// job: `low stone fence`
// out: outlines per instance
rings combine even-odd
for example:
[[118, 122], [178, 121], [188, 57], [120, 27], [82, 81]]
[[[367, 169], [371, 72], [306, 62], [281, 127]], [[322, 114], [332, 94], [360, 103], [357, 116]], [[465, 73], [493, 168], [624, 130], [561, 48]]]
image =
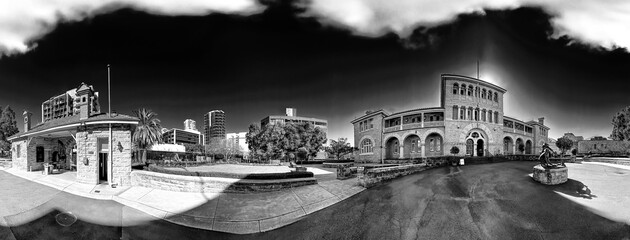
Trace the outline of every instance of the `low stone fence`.
[[410, 165], [407, 165], [388, 167], [365, 169], [358, 168], [358, 181], [361, 186], [368, 188], [372, 187], [376, 185], [381, 182], [400, 177], [425, 170], [431, 168], [431, 167], [426, 164], [414, 164]]
[[598, 162], [614, 164], [629, 166], [630, 166], [630, 159], [624, 159], [626, 160], [620, 159], [605, 159], [589, 158], [585, 158], [584, 157], [583, 162]]
[[8, 161], [0, 160], [0, 167], [5, 168], [11, 168], [12, 166], [12, 161]]
[[343, 167], [345, 168], [354, 166], [354, 162], [346, 162], [344, 163], [323, 163], [322, 167], [327, 168], [338, 168]]
[[274, 191], [307, 185], [317, 184], [317, 180], [313, 177], [305, 178], [277, 179], [269, 180], [240, 179], [209, 177], [186, 176], [154, 172], [137, 170], [131, 172], [131, 185], [171, 191], [184, 192], [219, 192], [238, 193], [265, 192]]

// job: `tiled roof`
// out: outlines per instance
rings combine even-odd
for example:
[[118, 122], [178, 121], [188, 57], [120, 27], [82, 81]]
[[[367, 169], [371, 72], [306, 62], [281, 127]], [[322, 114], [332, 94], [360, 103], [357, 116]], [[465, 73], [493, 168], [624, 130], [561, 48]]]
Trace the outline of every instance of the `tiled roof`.
[[16, 138], [28, 133], [45, 130], [56, 127], [78, 123], [84, 122], [105, 121], [114, 121], [118, 120], [127, 121], [139, 121], [136, 117], [131, 116], [122, 114], [114, 114], [110, 117], [107, 113], [100, 113], [100, 114], [92, 116], [84, 120], [80, 120], [80, 115], [75, 115], [67, 117], [50, 120], [39, 124], [31, 128], [28, 132], [24, 132], [11, 136], [11, 138]]

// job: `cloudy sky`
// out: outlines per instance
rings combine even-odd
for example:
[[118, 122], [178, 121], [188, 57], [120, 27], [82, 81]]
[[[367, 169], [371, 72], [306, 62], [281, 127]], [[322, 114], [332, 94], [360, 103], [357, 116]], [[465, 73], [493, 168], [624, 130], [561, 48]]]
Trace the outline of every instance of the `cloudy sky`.
[[[201, 0], [24, 0], [0, 2], [0, 106], [10, 105], [20, 114], [25, 108], [38, 115], [43, 101], [83, 82], [91, 84], [105, 96], [107, 91], [106, 64], [112, 64], [112, 109], [129, 115], [134, 108], [147, 107], [158, 113], [165, 127], [182, 127], [184, 119], [193, 118], [201, 126], [205, 112], [215, 109], [227, 111], [227, 131], [246, 131], [248, 125], [272, 114], [284, 114], [284, 107], [296, 107], [299, 115], [323, 118], [329, 121], [329, 138], [352, 137], [351, 120], [368, 110], [383, 108], [392, 112], [421, 107], [439, 106], [439, 77], [442, 72], [476, 77], [476, 61], [480, 62], [481, 78], [506, 88], [504, 114], [527, 121], [543, 116], [551, 128], [550, 137], [558, 138], [566, 131], [587, 137], [610, 134], [612, 115], [630, 103], [628, 93], [630, 84], [630, 2], [623, 0], [588, 1], [494, 0], [377, 1], [373, 0], [252, 1], [248, 0], [213, 1]], [[106, 97], [100, 102], [106, 109]]]

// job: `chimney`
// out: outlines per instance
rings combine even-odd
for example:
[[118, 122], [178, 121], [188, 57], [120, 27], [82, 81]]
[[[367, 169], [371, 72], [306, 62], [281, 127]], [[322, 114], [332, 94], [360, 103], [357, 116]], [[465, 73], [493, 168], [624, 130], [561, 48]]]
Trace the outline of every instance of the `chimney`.
[[30, 130], [31, 128], [31, 119], [32, 113], [28, 111], [25, 110], [23, 114], [24, 120], [24, 132], [26, 132]]
[[542, 125], [544, 125], [544, 117], [540, 117], [539, 119], [538, 117], [538, 122]]

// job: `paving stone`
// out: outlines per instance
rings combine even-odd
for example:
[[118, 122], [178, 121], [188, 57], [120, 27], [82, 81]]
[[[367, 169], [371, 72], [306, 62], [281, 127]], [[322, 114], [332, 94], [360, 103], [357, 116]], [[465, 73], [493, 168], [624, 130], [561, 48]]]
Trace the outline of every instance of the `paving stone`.
[[323, 188], [319, 185], [310, 185], [308, 186], [304, 186], [300, 187], [292, 188], [293, 193], [297, 196], [298, 201], [302, 206], [310, 204], [321, 201], [329, 198], [334, 197], [334, 195]]
[[294, 211], [301, 208], [293, 193], [289, 190], [276, 192], [249, 194], [226, 194], [221, 196], [217, 207], [216, 218], [223, 221], [243, 221], [264, 219], [274, 217]]
[[176, 214], [168, 213], [165, 218], [165, 220], [181, 225], [187, 226], [189, 227], [210, 230], [212, 230], [212, 227], [214, 220], [213, 218], [205, 217], [192, 216], [183, 214]]
[[303, 207], [306, 213], [309, 214], [318, 211], [334, 204], [341, 201], [339, 198], [334, 196], [334, 197], [317, 202], [308, 205], [304, 205]]

